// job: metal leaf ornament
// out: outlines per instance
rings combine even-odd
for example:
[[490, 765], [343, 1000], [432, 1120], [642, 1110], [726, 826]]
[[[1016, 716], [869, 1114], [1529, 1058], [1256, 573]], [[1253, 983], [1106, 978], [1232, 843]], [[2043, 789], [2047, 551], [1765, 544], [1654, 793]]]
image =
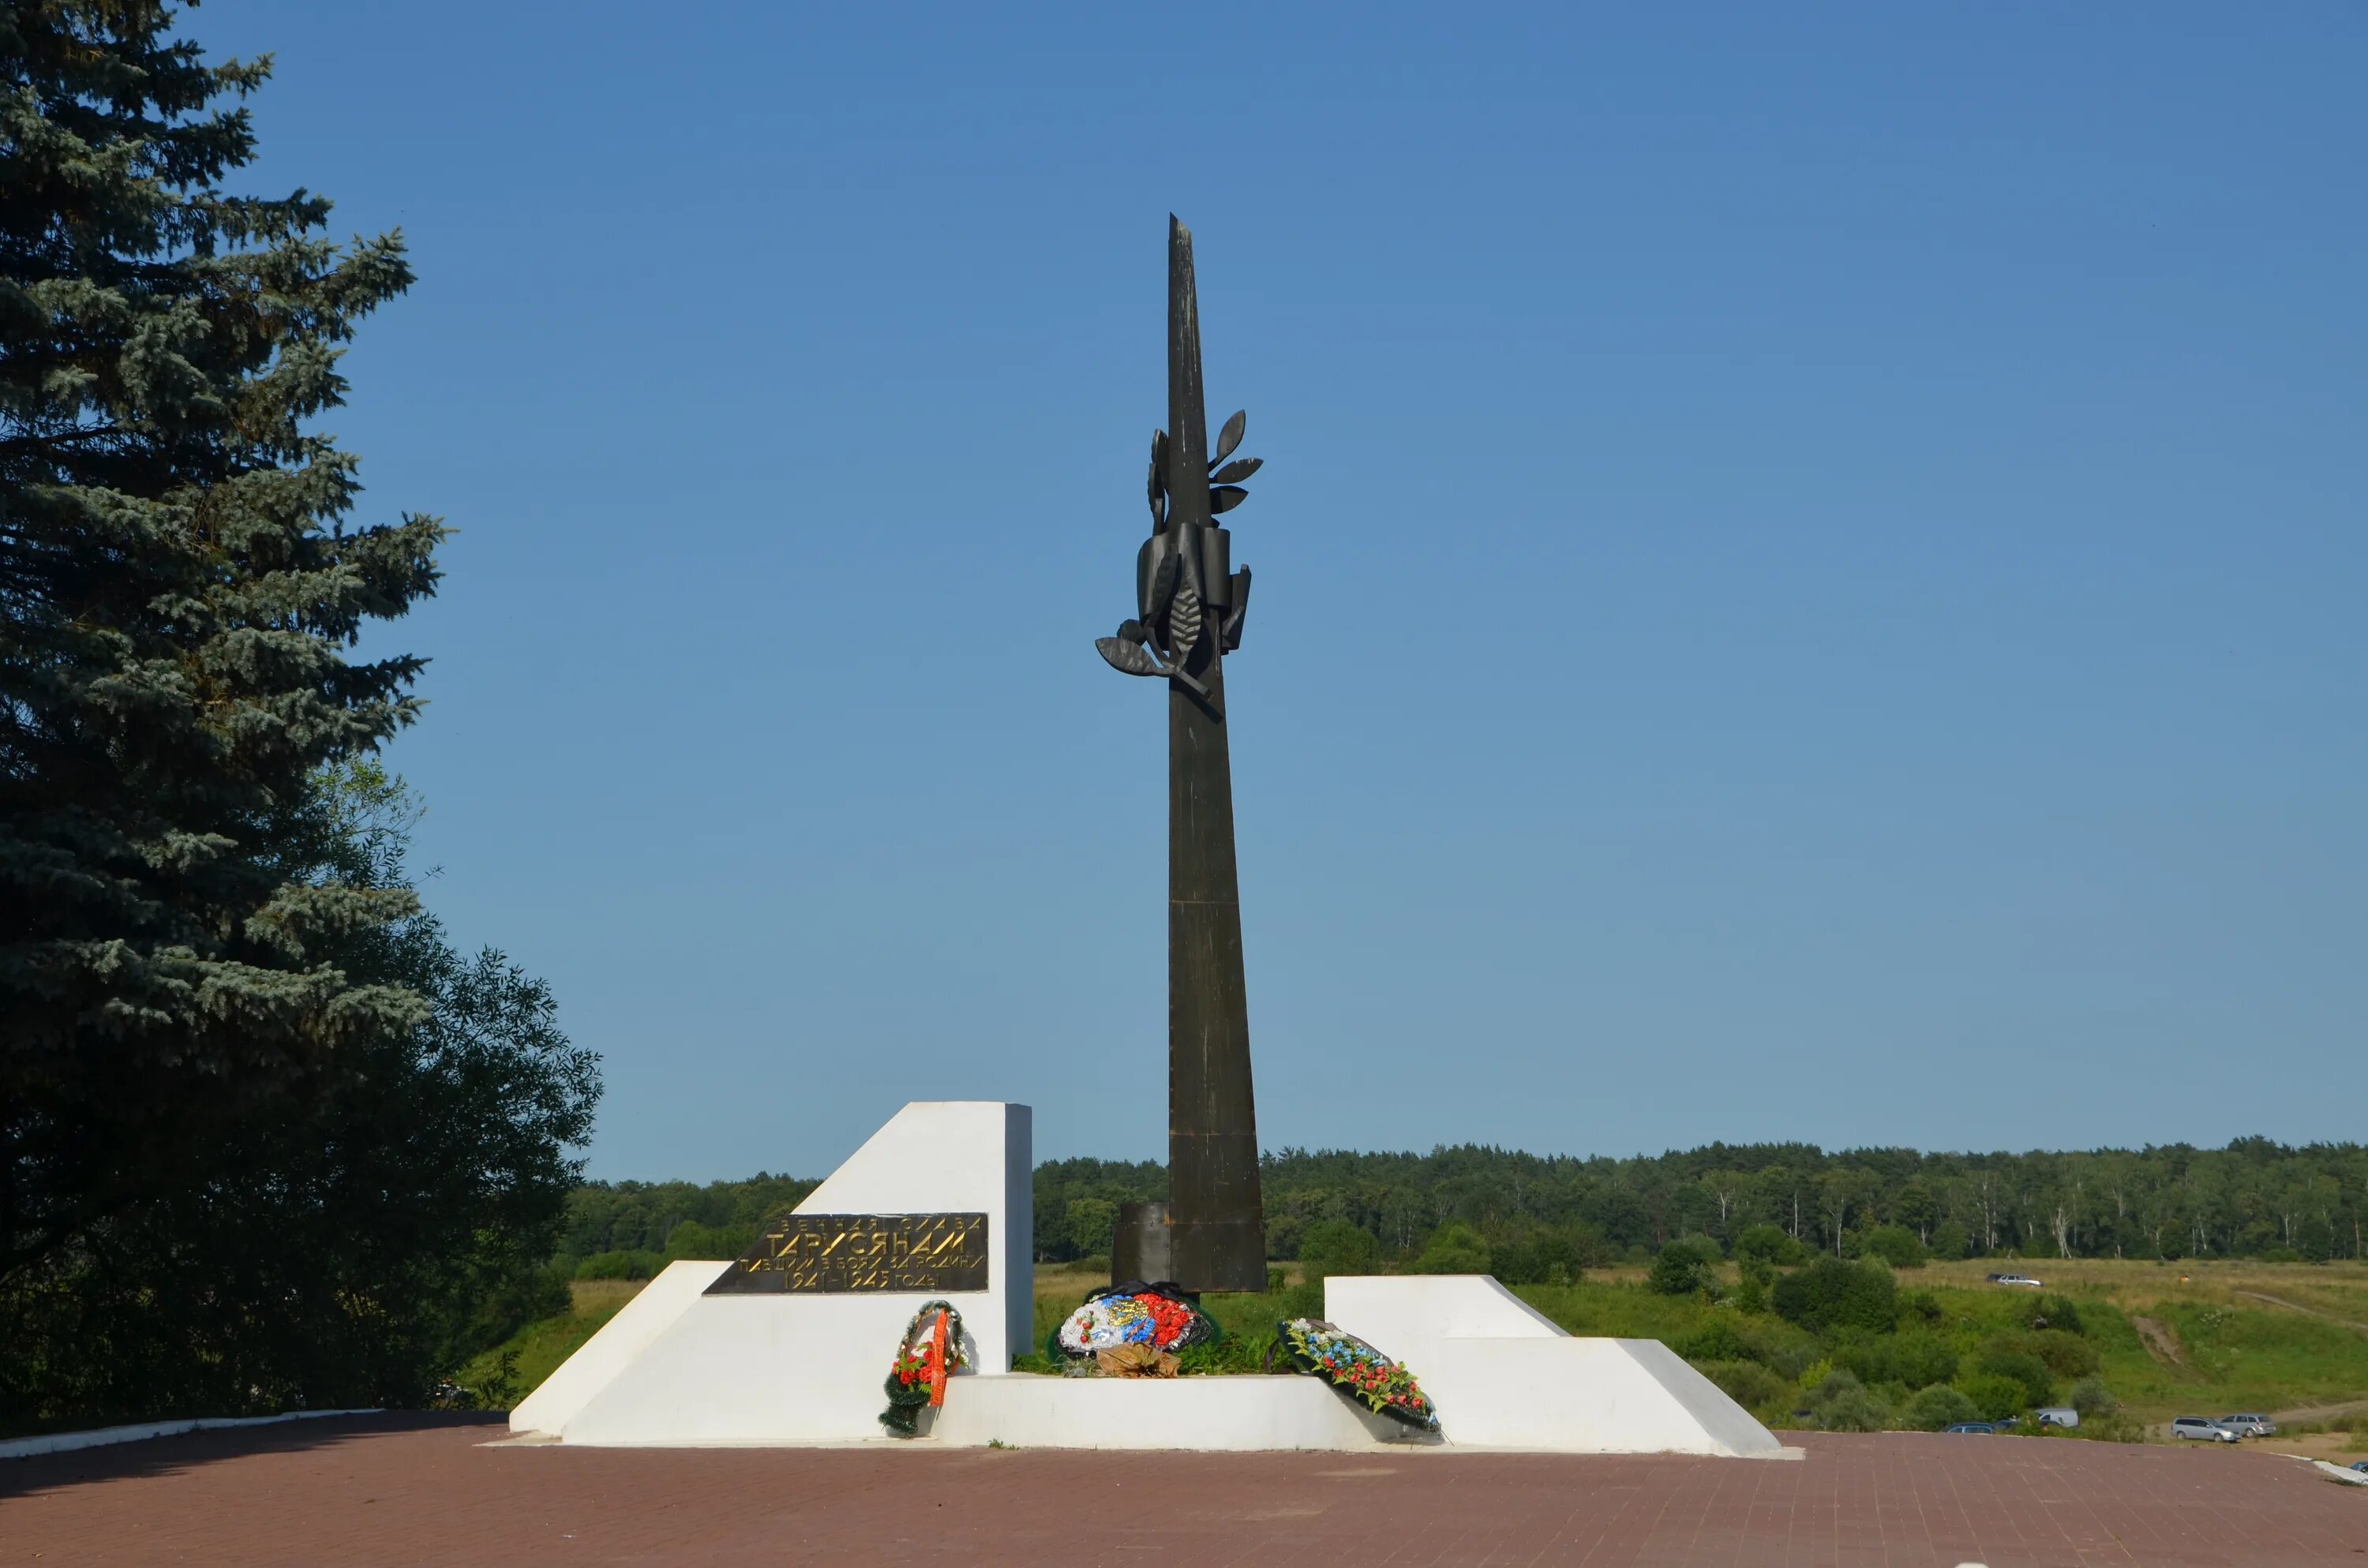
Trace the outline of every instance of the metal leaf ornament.
[[[1160, 661], [1138, 642], [1121, 635], [1097, 639], [1095, 645], [1107, 663], [1122, 673], [1139, 676], [1152, 676], [1167, 673]], [[1128, 623], [1139, 630], [1139, 623]]]
[[1146, 619], [1156, 621], [1163, 617], [1177, 588], [1182, 559], [1171, 549], [1161, 555], [1154, 569], [1148, 601], [1143, 608]]
[[1167, 439], [1165, 432], [1156, 430], [1153, 437], [1150, 463], [1147, 479], [1147, 495], [1155, 533], [1164, 527], [1167, 514], [1165, 475]]
[[1210, 508], [1212, 515], [1221, 515], [1232, 509], [1247, 498], [1247, 491], [1236, 485], [1226, 484], [1211, 487], [1210, 493]]
[[1170, 605], [1168, 618], [1168, 640], [1171, 656], [1179, 666], [1187, 662], [1201, 638], [1202, 624], [1202, 610], [1200, 597], [1190, 583], [1187, 581], [1177, 588]]
[[1262, 465], [1262, 460], [1253, 459], [1244, 459], [1227, 464], [1212, 474], [1212, 481], [1219, 483], [1236, 483], [1248, 480]]
[[1222, 429], [1217, 446], [1212, 456], [1211, 461], [1222, 463], [1240, 444], [1246, 429], [1246, 411], [1237, 411], [1226, 422]]

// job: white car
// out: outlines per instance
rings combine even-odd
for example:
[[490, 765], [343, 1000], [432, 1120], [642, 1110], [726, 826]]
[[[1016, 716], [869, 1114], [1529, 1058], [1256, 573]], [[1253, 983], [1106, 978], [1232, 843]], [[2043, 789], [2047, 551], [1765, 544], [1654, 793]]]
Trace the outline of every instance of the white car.
[[2174, 1439], [2204, 1440], [2234, 1444], [2241, 1440], [2237, 1432], [2211, 1419], [2198, 1416], [2180, 1416], [2171, 1423], [2171, 1435]]
[[2277, 1428], [2275, 1423], [2266, 1416], [2259, 1414], [2241, 1414], [2226, 1415], [2219, 1418], [2218, 1425], [2237, 1432], [2240, 1437], [2260, 1437], [2275, 1435]]
[[2021, 1274], [2006, 1273], [1996, 1276], [1995, 1282], [2002, 1286], [2030, 1288], [2044, 1288], [2042, 1280]]

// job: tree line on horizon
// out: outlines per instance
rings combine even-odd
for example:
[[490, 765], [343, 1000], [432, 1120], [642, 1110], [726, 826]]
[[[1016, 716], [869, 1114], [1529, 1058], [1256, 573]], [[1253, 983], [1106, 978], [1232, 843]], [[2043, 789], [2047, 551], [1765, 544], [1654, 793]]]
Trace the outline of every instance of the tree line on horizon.
[[[2292, 1146], [2252, 1136], [2214, 1150], [2181, 1144], [2070, 1152], [1964, 1153], [1875, 1147], [1827, 1152], [1809, 1143], [1714, 1144], [1648, 1157], [1539, 1155], [1480, 1145], [1440, 1146], [1428, 1153], [1278, 1150], [1261, 1159], [1269, 1257], [1294, 1260], [1315, 1232], [1348, 1227], [1371, 1238], [1378, 1263], [1406, 1268], [1443, 1248], [1468, 1260], [1485, 1255], [1508, 1282], [1544, 1282], [1549, 1270], [1655, 1261], [1668, 1244], [1685, 1240], [1728, 1256], [1746, 1232], [1780, 1233], [1799, 1255], [1875, 1256], [1897, 1264], [1964, 1257], [2361, 1259], [2368, 1219], [2368, 1146], [2347, 1142]], [[557, 1262], [565, 1269], [626, 1275], [649, 1272], [667, 1259], [738, 1256], [765, 1220], [800, 1200], [816, 1182], [766, 1175], [744, 1182], [586, 1182], [571, 1192]], [[1034, 1256], [1048, 1263], [1107, 1256], [1119, 1203], [1167, 1197], [1164, 1165], [1080, 1157], [1039, 1164], [1034, 1175]]]

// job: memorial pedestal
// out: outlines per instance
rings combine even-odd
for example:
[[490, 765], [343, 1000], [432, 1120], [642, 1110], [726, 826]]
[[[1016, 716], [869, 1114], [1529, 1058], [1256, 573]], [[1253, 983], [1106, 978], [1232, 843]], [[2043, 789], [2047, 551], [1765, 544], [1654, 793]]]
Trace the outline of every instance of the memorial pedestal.
[[[1009, 1373], [1011, 1355], [1032, 1348], [1032, 1172], [1029, 1108], [995, 1102], [916, 1102], [907, 1106], [797, 1209], [802, 1223], [779, 1226], [743, 1260], [674, 1263], [511, 1413], [512, 1431], [543, 1433], [570, 1445], [617, 1447], [889, 1444], [920, 1449], [962, 1447], [1223, 1450], [1445, 1448], [1557, 1452], [1677, 1452], [1748, 1457], [1797, 1457], [1718, 1389], [1657, 1342], [1571, 1337], [1488, 1277], [1337, 1277], [1326, 1282], [1327, 1316], [1411, 1369], [1439, 1408], [1440, 1432], [1429, 1435], [1373, 1414], [1315, 1377], [1212, 1376], [1169, 1380], [1075, 1378]], [[947, 1299], [962, 1315], [971, 1370], [950, 1379], [944, 1406], [925, 1413], [918, 1437], [890, 1437], [879, 1424], [890, 1363], [911, 1316], [930, 1298]], [[962, 1279], [976, 1290], [928, 1289], [930, 1278]]]

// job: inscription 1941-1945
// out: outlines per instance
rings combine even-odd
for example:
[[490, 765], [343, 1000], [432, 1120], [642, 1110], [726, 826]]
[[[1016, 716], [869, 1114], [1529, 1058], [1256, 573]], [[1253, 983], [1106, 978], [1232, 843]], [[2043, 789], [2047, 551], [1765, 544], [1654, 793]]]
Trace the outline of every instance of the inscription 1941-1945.
[[985, 1213], [929, 1213], [926, 1214], [788, 1214], [774, 1221], [746, 1254], [710, 1287], [706, 1293], [906, 1291], [980, 1291], [989, 1289], [988, 1218]]

